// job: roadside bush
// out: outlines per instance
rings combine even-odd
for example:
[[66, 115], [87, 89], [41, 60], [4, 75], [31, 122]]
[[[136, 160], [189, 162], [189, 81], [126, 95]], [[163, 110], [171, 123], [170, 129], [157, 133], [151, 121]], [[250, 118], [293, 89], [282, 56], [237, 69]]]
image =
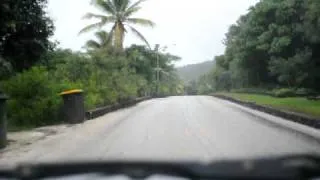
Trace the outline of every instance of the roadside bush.
[[292, 97], [296, 96], [295, 91], [294, 89], [284, 88], [279, 89], [273, 90], [273, 95], [276, 97], [282, 97], [280, 98], [288, 97]]
[[268, 95], [273, 95], [273, 93], [265, 89], [255, 88], [243, 88], [239, 89], [235, 89], [230, 92], [239, 93], [246, 93], [253, 94]]
[[297, 96], [302, 96], [300, 97], [307, 96], [313, 96], [317, 94], [314, 90], [306, 88], [298, 88], [295, 93], [296, 93]]
[[64, 57], [64, 63], [59, 63], [55, 66], [51, 65], [51, 71], [58, 84], [62, 79], [65, 85], [63, 90], [72, 89], [81, 89], [84, 91], [85, 107], [87, 110], [129, 100], [137, 96], [138, 90], [145, 86], [146, 80], [142, 77], [136, 74], [136, 72], [131, 68], [124, 66], [126, 59], [119, 57], [109, 57], [102, 54], [97, 54], [89, 60], [88, 57], [78, 55], [73, 55], [69, 57]]
[[138, 93], [139, 85], [141, 82], [142, 84], [144, 83], [140, 81], [143, 81], [142, 77], [139, 76], [134, 74], [135, 73], [127, 69], [123, 69], [118, 72], [114, 73], [113, 75], [116, 80], [114, 81], [115, 87], [118, 93], [118, 96], [117, 101], [121, 103], [137, 97]]
[[58, 123], [59, 121], [59, 109], [61, 102], [61, 98], [58, 94], [61, 88], [56, 85], [52, 80], [50, 80], [48, 71], [43, 67], [34, 67], [29, 70], [20, 73], [4, 82], [3, 82], [2, 86], [3, 91], [11, 98], [8, 101], [8, 124], [9, 128], [28, 128]]

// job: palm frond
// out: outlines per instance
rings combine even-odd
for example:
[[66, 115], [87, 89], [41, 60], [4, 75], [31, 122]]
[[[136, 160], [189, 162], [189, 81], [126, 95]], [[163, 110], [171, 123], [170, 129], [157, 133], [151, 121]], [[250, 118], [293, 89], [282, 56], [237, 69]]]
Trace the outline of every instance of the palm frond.
[[99, 31], [95, 33], [96, 38], [99, 40], [102, 45], [105, 44], [106, 44], [106, 42], [109, 37], [109, 33], [103, 30], [101, 31]]
[[142, 8], [138, 6], [136, 7], [135, 7], [128, 9], [124, 12], [124, 17], [129, 17], [133, 14], [140, 10]]
[[103, 27], [106, 24], [112, 22], [114, 22], [114, 17], [112, 16], [104, 16], [101, 20], [100, 18], [100, 22], [89, 25], [82, 29], [79, 33], [80, 34], [88, 32], [95, 29], [99, 29]]
[[91, 13], [87, 13], [81, 18], [84, 19], [90, 19], [94, 18], [101, 19], [108, 17], [103, 15]]
[[131, 1], [128, 0], [112, 0], [112, 2], [117, 12], [120, 12], [124, 10], [129, 6], [129, 2]]
[[104, 25], [100, 22], [96, 23], [89, 25], [85, 27], [81, 30], [80, 30], [79, 34], [81, 34], [86, 33], [95, 29], [98, 29], [102, 27]]
[[127, 10], [129, 10], [136, 7], [143, 2], [147, 0], [140, 0], [136, 2], [129, 7], [128, 8]]
[[150, 50], [151, 48], [148, 42], [144, 36], [137, 30], [133, 27], [129, 25], [127, 25], [134, 34], [147, 45]]
[[98, 49], [101, 48], [101, 44], [100, 44], [96, 41], [92, 40], [88, 40], [90, 41], [87, 41], [85, 46], [88, 48], [94, 49]]
[[150, 20], [145, 19], [141, 18], [129, 18], [125, 20], [127, 21], [126, 22], [130, 23], [144, 26], [153, 27], [155, 26], [155, 23]]
[[139, 6], [142, 2], [147, 1], [145, 0], [140, 0], [138, 1], [137, 2], [133, 4], [125, 10], [124, 15], [124, 17], [129, 17], [136, 12], [142, 8]]
[[128, 7], [130, 4], [130, 0], [121, 0], [122, 2], [121, 1], [121, 6], [120, 11], [125, 12], [125, 11]]
[[99, 9], [104, 12], [106, 12], [106, 13], [115, 15], [116, 14], [116, 10], [113, 4], [110, 0], [91, 0], [91, 4], [92, 4]]

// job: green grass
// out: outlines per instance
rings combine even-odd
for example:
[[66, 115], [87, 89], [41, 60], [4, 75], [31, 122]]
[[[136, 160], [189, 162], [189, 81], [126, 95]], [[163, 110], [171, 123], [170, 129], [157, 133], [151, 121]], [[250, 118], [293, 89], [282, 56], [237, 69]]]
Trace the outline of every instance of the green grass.
[[216, 93], [245, 101], [254, 102], [257, 104], [261, 105], [265, 105], [273, 107], [300, 113], [302, 113], [313, 116], [318, 117], [320, 117], [320, 101], [316, 101], [308, 100], [307, 99], [302, 97], [282, 98], [278, 98], [265, 95], [248, 94], [244, 93]]

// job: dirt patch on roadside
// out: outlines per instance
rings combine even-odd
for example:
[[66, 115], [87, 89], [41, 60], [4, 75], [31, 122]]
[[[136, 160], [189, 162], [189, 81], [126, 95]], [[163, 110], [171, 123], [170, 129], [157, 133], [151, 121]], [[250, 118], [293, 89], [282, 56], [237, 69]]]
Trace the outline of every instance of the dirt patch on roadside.
[[13, 132], [7, 134], [8, 138], [8, 144], [6, 148], [0, 150], [0, 155], [5, 152], [31, 145], [36, 142], [45, 139], [50, 136], [55, 135], [55, 134], [64, 132], [67, 128], [72, 126], [74, 125], [57, 125], [55, 126], [49, 126], [37, 128], [30, 130], [27, 131]]

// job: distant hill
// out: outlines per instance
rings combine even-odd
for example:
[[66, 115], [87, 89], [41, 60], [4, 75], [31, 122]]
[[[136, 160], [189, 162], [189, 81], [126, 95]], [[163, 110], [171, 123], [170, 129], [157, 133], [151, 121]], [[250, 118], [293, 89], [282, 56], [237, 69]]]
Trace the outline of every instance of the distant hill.
[[197, 80], [200, 76], [205, 74], [210, 71], [213, 67], [215, 63], [214, 61], [205, 61], [205, 62], [194, 64], [187, 65], [182, 67], [177, 67], [177, 71], [180, 78], [186, 82], [192, 81], [193, 80]]

